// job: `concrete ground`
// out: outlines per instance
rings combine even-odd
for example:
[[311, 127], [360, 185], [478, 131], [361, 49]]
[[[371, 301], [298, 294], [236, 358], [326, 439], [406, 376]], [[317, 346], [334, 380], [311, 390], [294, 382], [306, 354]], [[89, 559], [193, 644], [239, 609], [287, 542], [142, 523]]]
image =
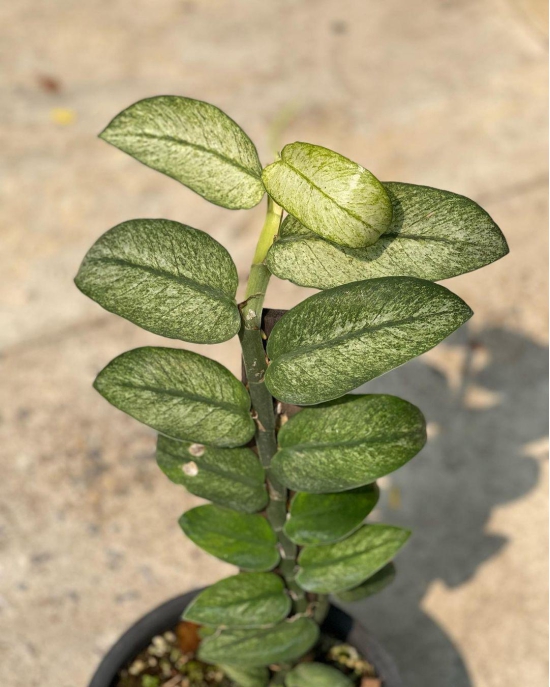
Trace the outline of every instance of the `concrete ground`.
[[[1, 683], [13, 687], [84, 687], [100, 657], [129, 623], [166, 598], [223, 576], [232, 570], [196, 549], [179, 531], [176, 518], [196, 501], [161, 475], [153, 461], [154, 434], [109, 406], [90, 387], [96, 372], [118, 353], [146, 343], [166, 343], [105, 312], [77, 292], [71, 281], [87, 248], [105, 230], [125, 219], [146, 216], [172, 218], [209, 231], [232, 251], [244, 279], [263, 208], [246, 213], [221, 210], [97, 140], [96, 135], [116, 112], [142, 97], [166, 92], [213, 101], [237, 120], [257, 142], [264, 163], [270, 162], [270, 135], [280, 144], [302, 139], [331, 147], [367, 166], [380, 178], [427, 184], [470, 195], [485, 206], [509, 238], [512, 254], [496, 265], [446, 283], [475, 309], [473, 322], [433, 352], [369, 385], [369, 389], [395, 392], [419, 404], [430, 421], [430, 445], [417, 459], [386, 482], [378, 519], [413, 527], [414, 538], [399, 560], [399, 580], [382, 594], [353, 608], [396, 657], [408, 687], [543, 687], [546, 683], [546, 363], [546, 3], [542, 0], [338, 0], [162, 0], [55, 0], [0, 0], [0, 151], [1, 299], [0, 667]], [[304, 297], [304, 291], [275, 280], [268, 303], [286, 308]], [[201, 350], [238, 371], [238, 346], [233, 342]]]

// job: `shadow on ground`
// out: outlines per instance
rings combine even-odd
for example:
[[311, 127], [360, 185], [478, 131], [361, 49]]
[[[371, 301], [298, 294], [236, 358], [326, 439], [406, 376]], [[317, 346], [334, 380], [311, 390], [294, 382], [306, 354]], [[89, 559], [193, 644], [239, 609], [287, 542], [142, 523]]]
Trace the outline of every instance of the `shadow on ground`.
[[348, 608], [372, 630], [398, 660], [405, 685], [409, 687], [470, 687], [472, 683], [460, 654], [442, 628], [420, 608], [430, 583], [438, 580], [450, 588], [465, 584], [478, 568], [506, 545], [506, 538], [485, 532], [493, 508], [523, 497], [537, 484], [538, 462], [526, 455], [526, 446], [547, 436], [547, 349], [512, 331], [495, 328], [474, 332], [466, 326], [448, 340], [448, 357], [460, 362], [458, 374], [445, 374], [427, 362], [414, 361], [364, 386], [360, 391], [397, 394], [416, 404], [423, 410], [433, 435], [420, 455], [394, 475], [381, 503], [381, 520], [413, 529], [413, 538], [398, 560], [398, 576], [393, 585], [379, 595]]

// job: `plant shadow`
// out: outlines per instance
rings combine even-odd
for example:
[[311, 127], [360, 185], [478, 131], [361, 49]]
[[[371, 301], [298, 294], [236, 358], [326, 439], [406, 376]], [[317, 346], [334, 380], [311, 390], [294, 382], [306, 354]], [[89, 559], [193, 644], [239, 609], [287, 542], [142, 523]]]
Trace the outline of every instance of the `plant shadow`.
[[430, 584], [437, 580], [451, 588], [460, 586], [472, 578], [478, 567], [498, 553], [507, 539], [484, 531], [494, 507], [523, 497], [536, 486], [539, 474], [538, 462], [525, 454], [527, 445], [547, 436], [547, 349], [518, 333], [503, 328], [492, 328], [475, 332], [465, 325], [443, 345], [449, 345], [449, 355], [460, 361], [460, 373], [447, 376], [427, 360], [419, 359], [361, 387], [360, 392], [396, 394], [418, 405], [425, 414], [432, 435], [423, 451], [406, 466], [390, 477], [384, 488], [379, 512], [381, 521], [412, 528], [414, 537], [397, 560], [398, 572], [396, 581], [382, 593], [346, 608], [375, 634], [396, 658], [406, 687], [471, 687], [472, 682], [459, 652], [442, 628], [421, 609], [422, 602]]

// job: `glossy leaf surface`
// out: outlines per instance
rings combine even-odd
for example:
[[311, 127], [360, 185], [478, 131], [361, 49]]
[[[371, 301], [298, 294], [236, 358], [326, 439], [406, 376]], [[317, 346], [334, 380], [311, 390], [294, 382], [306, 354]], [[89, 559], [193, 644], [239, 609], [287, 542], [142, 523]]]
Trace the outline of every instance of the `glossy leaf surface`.
[[253, 513], [263, 509], [267, 503], [267, 493], [265, 485], [265, 473], [256, 454], [248, 448], [223, 449], [174, 440], [159, 435], [156, 456], [158, 465], [171, 481], [185, 486], [190, 493], [209, 500], [219, 505], [249, 513]]
[[499, 259], [508, 253], [508, 247], [502, 232], [487, 213], [477, 203], [463, 196], [433, 188], [401, 183], [389, 182], [383, 184], [392, 202], [393, 214], [391, 225], [375, 244], [362, 248], [348, 248], [325, 240], [309, 230], [295, 217], [288, 215], [281, 226], [279, 238], [270, 249], [266, 261], [271, 272], [277, 276], [303, 286], [325, 289], [356, 281], [385, 276], [413, 276], [433, 281], [445, 279], [478, 269]]
[[276, 624], [284, 619], [290, 611], [291, 605], [290, 597], [286, 594], [282, 578], [272, 573], [241, 573], [218, 582], [201, 592], [185, 610], [184, 618], [197, 624], [230, 627], [251, 628]]
[[353, 682], [340, 671], [328, 665], [317, 663], [306, 663], [299, 664], [293, 668], [286, 678], [285, 683], [286, 687], [353, 687]]
[[300, 568], [296, 578], [301, 587], [307, 591], [324, 594], [339, 592], [354, 588], [386, 565], [409, 538], [410, 532], [401, 528], [384, 525], [375, 524], [363, 526], [345, 540], [330, 545], [305, 547], [301, 552], [298, 561]]
[[268, 687], [270, 678], [269, 671], [266, 667], [248, 668], [244, 668], [236, 666], [231, 666], [224, 665], [220, 666], [228, 677], [233, 680], [238, 687]]
[[366, 580], [355, 588], [345, 591], [339, 592], [336, 597], [343, 602], [354, 602], [378, 593], [392, 583], [395, 577], [396, 573], [395, 567], [393, 563], [389, 563], [380, 570], [374, 575]]
[[235, 300], [238, 278], [236, 267], [226, 249], [206, 233], [172, 221], [160, 219], [144, 219], [125, 222], [104, 233], [87, 254], [74, 281], [79, 289], [106, 309], [158, 335], [198, 343], [217, 343], [230, 339], [239, 331], [240, 317]]
[[255, 146], [243, 130], [230, 118], [218, 108], [205, 102], [177, 96], [159, 96], [142, 100], [130, 106], [115, 117], [100, 135], [102, 139], [130, 155], [146, 165], [177, 180], [211, 202], [230, 209], [254, 207], [262, 198], [265, 191], [261, 178], [261, 166]]
[[301, 405], [317, 404], [337, 397], [431, 349], [470, 318], [472, 311], [460, 298], [440, 285], [409, 277], [387, 277], [348, 284], [313, 295], [285, 314], [276, 324], [269, 338], [267, 349], [271, 363], [264, 379], [271, 394], [281, 401]]
[[240, 513], [213, 505], [203, 505], [185, 512], [178, 521], [185, 534], [196, 544], [210, 554], [226, 562], [247, 570], [260, 572], [272, 570], [280, 559], [276, 546], [277, 540], [276, 536], [267, 520], [261, 516]]
[[284, 663], [296, 660], [313, 647], [319, 637], [319, 630], [317, 624], [311, 619], [304, 617], [283, 622], [271, 628], [252, 630], [225, 630], [218, 634], [207, 638], [203, 641], [199, 650], [199, 658], [207, 662], [241, 666], [266, 666], [276, 663]]
[[143, 423], [170, 437], [221, 447], [235, 447], [247, 443], [254, 434], [255, 427], [249, 412], [250, 398], [243, 384], [227, 369], [215, 361], [190, 351], [169, 348], [143, 347], [126, 352], [111, 361], [97, 376], [94, 385], [97, 391], [113, 405]]
[[[318, 406], [304, 409], [293, 417], [281, 428], [278, 438], [280, 448], [272, 462], [272, 470], [287, 488], [297, 491], [319, 494], [342, 491], [368, 484], [402, 466], [417, 454], [426, 442], [425, 420], [419, 409], [405, 400], [389, 395], [346, 395], [340, 399]], [[346, 503], [345, 497], [342, 497], [341, 505]]]
[[336, 493], [316, 494], [299, 492], [293, 497], [290, 509], [290, 516], [285, 525], [284, 530], [287, 536], [298, 545], [316, 545], [332, 543], [345, 537], [358, 528], [377, 503], [379, 494], [375, 484], [355, 490]]
[[340, 245], [358, 248], [373, 244], [390, 225], [392, 214], [391, 202], [381, 183], [366, 169], [339, 154], [320, 146], [297, 142], [284, 147], [281, 153], [281, 159], [265, 168], [262, 175], [265, 186], [271, 197], [311, 231]]

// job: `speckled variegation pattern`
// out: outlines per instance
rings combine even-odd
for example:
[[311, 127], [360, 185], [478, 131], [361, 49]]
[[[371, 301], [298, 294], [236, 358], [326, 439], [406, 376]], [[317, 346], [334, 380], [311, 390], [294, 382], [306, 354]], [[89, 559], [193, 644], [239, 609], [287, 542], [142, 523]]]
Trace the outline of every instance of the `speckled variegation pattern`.
[[280, 430], [278, 438], [280, 448], [273, 460], [272, 469], [275, 474], [289, 489], [314, 493], [337, 492], [367, 484], [398, 469], [416, 455], [426, 443], [425, 419], [417, 407], [398, 397], [386, 395], [348, 395], [337, 401], [310, 408], [306, 408], [289, 420]]
[[324, 594], [342, 591], [353, 588], [375, 573], [388, 563], [406, 542], [410, 535], [408, 530], [392, 526], [375, 524], [363, 526], [353, 534], [341, 542], [324, 546], [307, 546], [301, 552], [298, 561], [300, 568], [296, 578], [300, 586], [309, 591]]
[[156, 334], [195, 343], [218, 343], [229, 339], [239, 331], [240, 317], [235, 298], [238, 280], [236, 267], [226, 249], [206, 233], [171, 220], [159, 219], [138, 219], [125, 222], [106, 232], [88, 252], [75, 279], [75, 283], [82, 292], [105, 308]]
[[110, 403], [134, 418], [172, 438], [224, 447], [235, 447], [247, 443], [254, 434], [254, 423], [249, 413], [250, 398], [244, 386], [232, 373], [219, 363], [198, 354], [180, 349], [142, 347], [123, 353], [108, 364], [97, 376], [94, 386]]
[[196, 545], [217, 558], [243, 569], [253, 571], [268, 571], [275, 567], [279, 560], [277, 545], [277, 538], [268, 521], [260, 515], [245, 514], [213, 505], [203, 505], [184, 512], [179, 521], [180, 526], [184, 532]]
[[150, 167], [174, 178], [211, 202], [230, 209], [249, 208], [259, 203], [265, 192], [261, 179], [261, 166], [255, 146], [247, 135], [234, 121], [218, 108], [208, 103], [180, 96], [159, 96], [142, 100], [130, 106], [115, 117], [101, 134], [101, 138]]
[[334, 399], [432, 348], [470, 318], [472, 311], [460, 298], [440, 285], [410, 277], [387, 277], [348, 284], [311, 296], [287, 313], [276, 325], [269, 339], [267, 350], [271, 363], [266, 374], [266, 384], [272, 394], [279, 400], [300, 405], [311, 405]]
[[223, 579], [200, 593], [185, 610], [184, 619], [201, 625], [214, 626], [225, 626], [239, 628], [252, 628], [276, 624], [284, 619], [291, 611], [291, 600], [285, 589], [283, 579], [275, 573], [243, 573]]
[[283, 147], [281, 159], [265, 168], [262, 175], [266, 189], [276, 202], [295, 217], [311, 231], [340, 245], [358, 248], [373, 244], [390, 225], [392, 214], [391, 202], [382, 185], [371, 172], [339, 154], [324, 147], [298, 142]]
[[269, 628], [250, 630], [224, 630], [202, 641], [199, 651], [199, 657], [206, 662], [242, 666], [259, 667], [279, 663], [289, 663], [298, 659], [313, 647], [319, 636], [319, 627], [311, 618], [299, 617], [290, 621], [285, 621]]
[[174, 440], [161, 435], [158, 437], [156, 456], [158, 465], [172, 482], [185, 486], [190, 493], [209, 500], [222, 506], [249, 513], [257, 512], [265, 507], [268, 499], [265, 484], [265, 474], [257, 455], [248, 448], [238, 448], [226, 449]]
[[363, 248], [347, 248], [325, 240], [311, 232], [292, 215], [287, 216], [281, 227], [279, 238], [269, 251], [266, 262], [270, 270], [277, 276], [303, 286], [325, 289], [355, 281], [384, 276], [414, 276], [432, 281], [438, 281], [478, 269], [497, 260], [507, 254], [508, 246], [502, 233], [486, 211], [470, 199], [450, 192], [422, 186], [393, 182], [383, 184], [392, 202], [393, 216], [390, 227], [374, 245]]

